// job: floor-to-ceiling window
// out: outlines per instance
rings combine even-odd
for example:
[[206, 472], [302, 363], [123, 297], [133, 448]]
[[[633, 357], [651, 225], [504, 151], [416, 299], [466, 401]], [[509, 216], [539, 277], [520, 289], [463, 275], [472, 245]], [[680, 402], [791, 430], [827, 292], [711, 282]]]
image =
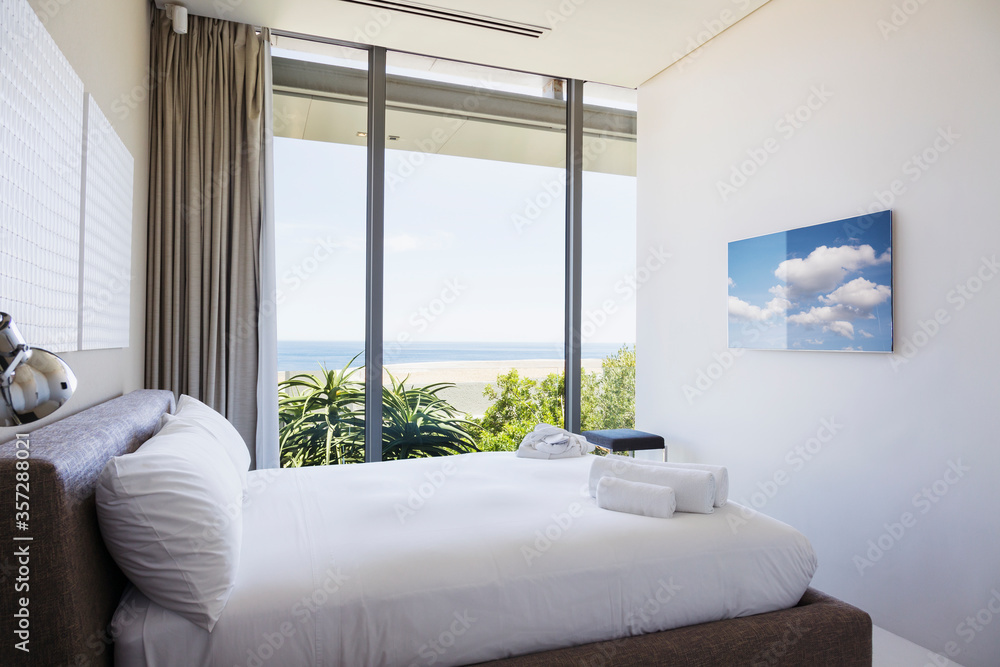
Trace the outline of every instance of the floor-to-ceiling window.
[[[638, 257], [636, 247], [636, 90], [587, 82], [584, 86], [583, 234], [581, 334], [583, 359], [599, 360], [597, 368], [585, 371], [582, 378], [581, 403], [581, 421], [583, 429], [633, 428], [635, 419], [635, 359], [636, 293], [648, 276], [647, 256]], [[638, 271], [637, 261], [644, 266]]]
[[272, 51], [274, 74], [274, 157], [277, 300], [280, 441], [282, 465], [314, 465], [364, 462], [364, 382], [367, 117], [367, 51], [279, 37]]
[[[365, 320], [376, 318], [382, 330], [381, 433], [374, 460], [515, 448], [526, 430], [543, 420], [561, 425], [564, 413], [567, 225], [566, 219], [567, 81], [389, 51], [385, 66], [384, 221], [376, 250], [384, 268], [379, 312], [366, 311], [366, 169], [373, 149], [367, 147], [367, 51], [279, 37], [273, 50], [275, 81], [275, 156], [279, 349], [283, 466], [364, 461]], [[635, 164], [635, 92], [588, 83], [584, 88], [582, 382], [583, 428], [630, 426], [634, 420]]]
[[[541, 421], [562, 422], [563, 327], [565, 208], [565, 104], [562, 80], [418, 56], [388, 53], [387, 103], [384, 342], [388, 388], [404, 383], [423, 400], [422, 431], [411, 433], [409, 439], [443, 440], [433, 434], [443, 424], [450, 427], [456, 452], [465, 444], [482, 449], [510, 448], [526, 429]], [[399, 432], [399, 420], [416, 415], [403, 411], [402, 405], [384, 420]]]

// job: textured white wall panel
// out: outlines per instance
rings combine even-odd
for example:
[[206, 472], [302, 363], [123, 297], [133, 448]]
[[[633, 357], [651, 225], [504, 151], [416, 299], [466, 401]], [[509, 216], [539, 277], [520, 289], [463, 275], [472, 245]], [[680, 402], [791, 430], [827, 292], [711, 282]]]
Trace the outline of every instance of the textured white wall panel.
[[133, 158], [92, 97], [88, 97], [88, 125], [86, 147], [84, 223], [83, 230], [83, 274], [80, 317], [82, 349], [123, 348], [129, 345], [132, 210], [133, 206]]
[[10, 313], [30, 344], [56, 351], [76, 350], [78, 341], [79, 248], [84, 85], [25, 0], [0, 0], [0, 126], [4, 127], [0, 139], [0, 309]]

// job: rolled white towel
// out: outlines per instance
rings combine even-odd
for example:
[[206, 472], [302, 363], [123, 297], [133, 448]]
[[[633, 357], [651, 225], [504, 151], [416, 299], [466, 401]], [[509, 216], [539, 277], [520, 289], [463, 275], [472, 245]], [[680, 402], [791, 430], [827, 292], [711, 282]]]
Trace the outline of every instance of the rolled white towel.
[[725, 506], [728, 500], [729, 477], [727, 468], [723, 466], [694, 463], [665, 462], [610, 455], [610, 457], [622, 459], [629, 462], [666, 468], [703, 470], [710, 472], [715, 480], [715, 498], [713, 504], [716, 508]]
[[674, 490], [670, 487], [633, 481], [605, 476], [600, 479], [596, 492], [597, 505], [603, 509], [665, 519], [672, 517], [676, 508], [676, 499]]
[[665, 467], [673, 467], [683, 469], [688, 469], [706, 471], [712, 474], [715, 481], [715, 498], [713, 503], [715, 507], [722, 507], [726, 505], [728, 501], [729, 480], [728, 469], [723, 466], [705, 464], [691, 463], [653, 462], [654, 463], [659, 463]]
[[715, 483], [712, 475], [709, 471], [659, 467], [636, 463], [625, 457], [611, 456], [607, 457], [595, 457], [591, 467], [589, 484], [591, 496], [596, 497], [597, 487], [602, 477], [614, 477], [625, 480], [672, 487], [675, 493], [676, 501], [676, 511], [707, 514], [713, 512], [713, 504], [715, 496]]

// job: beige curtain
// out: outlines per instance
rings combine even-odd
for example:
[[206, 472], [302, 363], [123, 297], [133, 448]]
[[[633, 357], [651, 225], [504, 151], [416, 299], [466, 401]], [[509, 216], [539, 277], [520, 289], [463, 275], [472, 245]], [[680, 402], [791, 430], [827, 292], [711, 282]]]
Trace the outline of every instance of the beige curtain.
[[152, 39], [151, 70], [151, 130], [146, 323], [146, 386], [192, 395], [223, 413], [237, 427], [254, 456], [256, 447], [258, 349], [257, 325], [261, 291], [260, 242], [263, 199], [264, 98], [269, 92], [265, 75], [267, 30], [259, 36], [251, 26], [190, 15], [188, 34], [177, 35], [163, 12], [156, 9]]

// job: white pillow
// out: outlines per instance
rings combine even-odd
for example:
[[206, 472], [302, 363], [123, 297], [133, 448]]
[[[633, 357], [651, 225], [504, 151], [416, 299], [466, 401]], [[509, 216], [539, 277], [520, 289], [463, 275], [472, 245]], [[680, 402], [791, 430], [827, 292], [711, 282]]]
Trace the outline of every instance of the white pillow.
[[203, 428], [175, 420], [165, 423], [160, 431], [134, 453], [112, 458], [101, 473], [96, 490], [97, 513], [103, 539], [114, 560], [139, 590], [152, 600], [211, 632], [226, 604], [235, 583], [242, 540], [242, 511], [243, 485], [224, 448]]
[[242, 485], [246, 489], [247, 475], [251, 461], [248, 447], [242, 437], [233, 425], [222, 415], [204, 403], [188, 395], [183, 395], [179, 398], [175, 414], [163, 414], [162, 425], [177, 420], [182, 420], [199, 426], [207, 430], [220, 442], [240, 476]]

